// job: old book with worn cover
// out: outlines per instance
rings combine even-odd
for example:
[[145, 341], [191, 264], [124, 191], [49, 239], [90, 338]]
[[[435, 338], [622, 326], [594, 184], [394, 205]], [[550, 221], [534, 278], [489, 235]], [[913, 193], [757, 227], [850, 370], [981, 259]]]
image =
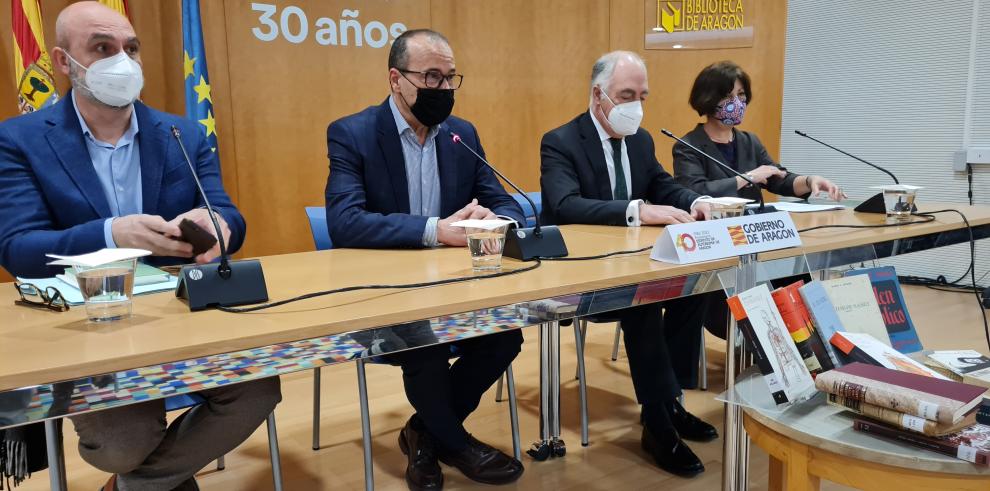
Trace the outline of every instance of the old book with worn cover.
[[827, 294], [824, 285], [819, 281], [813, 281], [799, 288], [799, 292], [822, 340], [831, 362], [834, 367], [839, 367], [844, 364], [838, 355], [835, 348], [828, 342], [836, 332], [841, 332], [845, 331]]
[[834, 368], [825, 349], [824, 344], [815, 329], [809, 313], [799, 293], [799, 288], [805, 283], [800, 280], [787, 286], [774, 290], [771, 295], [790, 334], [807, 368], [813, 377], [822, 372]]
[[869, 334], [888, 346], [891, 345], [879, 306], [873, 293], [873, 289], [868, 277], [860, 275], [826, 280], [821, 282], [846, 332], [859, 332]]
[[990, 466], [990, 426], [979, 424], [970, 425], [955, 433], [942, 436], [932, 437], [866, 420], [858, 419], [854, 421], [854, 430], [898, 441], [915, 447], [929, 450], [970, 462], [982, 466]]
[[868, 334], [848, 332], [834, 334], [830, 342], [852, 361], [857, 361], [896, 370], [947, 380], [951, 379], [880, 342]]
[[898, 351], [905, 354], [920, 351], [923, 347], [914, 326], [907, 308], [894, 266], [885, 266], [883, 267], [859, 269], [847, 272], [845, 276], [864, 275], [869, 277], [892, 347]]
[[[742, 316], [748, 319], [748, 326], [752, 331], [751, 343], [761, 349], [765, 358], [764, 365], [775, 375], [769, 379], [762, 366], [761, 371], [773, 393], [783, 390], [787, 402], [794, 402], [807, 398], [815, 392], [814, 383], [799, 354], [797, 348], [792, 340], [776, 307], [767, 285], [763, 284], [738, 294], [738, 303], [730, 302], [730, 308], [734, 303], [737, 309], [732, 313], [737, 320]], [[774, 396], [778, 404], [782, 403], [778, 396]], [[773, 382], [778, 385], [769, 385]]]
[[815, 381], [816, 387], [823, 392], [861, 401], [941, 423], [947, 425], [959, 423], [981, 401], [986, 388], [904, 372], [857, 362], [853, 362], [841, 368], [822, 373]]
[[976, 411], [971, 411], [959, 423], [951, 425], [945, 425], [919, 417], [833, 394], [827, 394], [827, 403], [853, 413], [903, 429], [931, 436], [940, 436], [956, 432], [967, 426], [976, 423]]

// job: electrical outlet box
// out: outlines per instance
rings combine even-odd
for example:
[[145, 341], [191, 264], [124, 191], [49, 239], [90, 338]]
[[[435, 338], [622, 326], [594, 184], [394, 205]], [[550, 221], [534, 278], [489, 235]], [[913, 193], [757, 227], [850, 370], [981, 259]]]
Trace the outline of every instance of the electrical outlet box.
[[966, 164], [975, 165], [990, 165], [990, 146], [974, 146], [966, 149], [954, 152], [953, 159], [953, 170], [959, 172], [966, 172]]

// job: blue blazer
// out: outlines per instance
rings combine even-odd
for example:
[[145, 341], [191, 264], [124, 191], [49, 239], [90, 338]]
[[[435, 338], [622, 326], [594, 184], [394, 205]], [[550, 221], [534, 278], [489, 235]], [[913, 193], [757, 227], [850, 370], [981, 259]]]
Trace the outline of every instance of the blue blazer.
[[[422, 238], [428, 217], [410, 214], [408, 190], [403, 152], [396, 125], [387, 100], [383, 104], [369, 108], [331, 123], [327, 130], [330, 171], [325, 193], [329, 234], [335, 246], [361, 248], [422, 248]], [[484, 155], [475, 127], [466, 121], [452, 115], [443, 123], [435, 140], [441, 193], [441, 218], [445, 218], [462, 208], [474, 199], [497, 214], [511, 217], [521, 223], [525, 223], [522, 210], [512, 197], [508, 195], [491, 170], [464, 148], [452, 142], [447, 131], [458, 133], [464, 142], [478, 153]]]
[[[67, 94], [60, 102], [49, 108], [0, 122], [0, 264], [14, 275], [29, 278], [48, 277], [61, 271], [46, 266], [46, 253], [69, 255], [92, 252], [106, 247], [104, 236], [104, 221], [112, 216], [102, 187], [87, 150], [71, 94]], [[168, 220], [204, 204], [182, 154], [170, 131], [172, 124], [180, 129], [182, 141], [197, 168], [197, 172], [212, 206], [223, 216], [231, 231], [229, 251], [236, 251], [242, 246], [246, 230], [244, 219], [224, 191], [218, 159], [207, 142], [201, 126], [193, 121], [154, 110], [137, 101], [134, 105], [138, 120], [143, 204], [143, 214], [160, 216]], [[150, 258], [149, 263], [161, 265], [188, 262], [189, 258]]]

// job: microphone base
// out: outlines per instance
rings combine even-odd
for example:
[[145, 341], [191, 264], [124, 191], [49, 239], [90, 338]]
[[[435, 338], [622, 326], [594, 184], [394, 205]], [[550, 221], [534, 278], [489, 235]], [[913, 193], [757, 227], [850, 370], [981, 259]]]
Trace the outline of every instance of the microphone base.
[[773, 213], [779, 211], [773, 206], [769, 205], [765, 205], [762, 207], [746, 207], [744, 215], [757, 215], [762, 214]]
[[184, 266], [180, 272], [178, 285], [176, 291], [176, 297], [186, 300], [191, 311], [200, 311], [217, 305], [226, 307], [265, 302], [269, 299], [265, 280], [260, 260], [248, 260], [230, 261], [231, 274], [225, 279], [219, 273], [217, 263]]
[[524, 261], [528, 261], [540, 257], [567, 257], [568, 252], [559, 228], [555, 226], [541, 226], [541, 236], [535, 236], [533, 227], [510, 229], [506, 235], [506, 241], [502, 255]]
[[[854, 212], [869, 213], [886, 214], [887, 211], [882, 192], [871, 197], [854, 208]], [[917, 208], [912, 202], [912, 206], [911, 213], [917, 212]]]

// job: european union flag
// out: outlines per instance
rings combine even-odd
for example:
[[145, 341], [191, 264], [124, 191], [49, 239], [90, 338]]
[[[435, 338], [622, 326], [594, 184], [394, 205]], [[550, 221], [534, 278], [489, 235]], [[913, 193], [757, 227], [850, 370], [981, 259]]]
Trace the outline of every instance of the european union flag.
[[199, 0], [182, 0], [182, 18], [184, 57], [184, 72], [186, 109], [187, 117], [198, 121], [203, 127], [208, 140], [215, 153], [217, 146], [217, 140], [215, 130], [215, 123], [211, 93], [201, 26]]

